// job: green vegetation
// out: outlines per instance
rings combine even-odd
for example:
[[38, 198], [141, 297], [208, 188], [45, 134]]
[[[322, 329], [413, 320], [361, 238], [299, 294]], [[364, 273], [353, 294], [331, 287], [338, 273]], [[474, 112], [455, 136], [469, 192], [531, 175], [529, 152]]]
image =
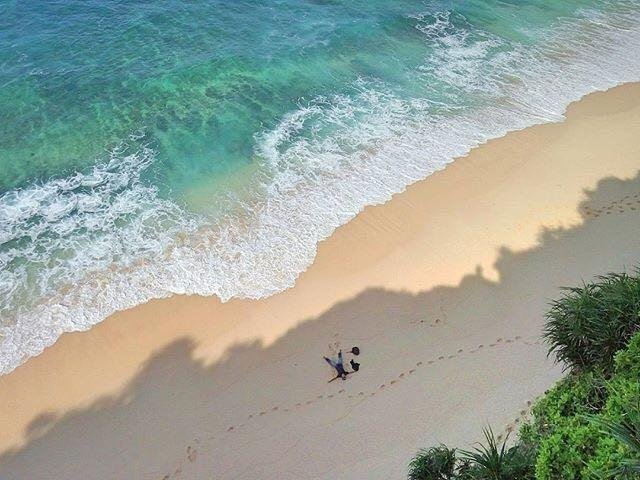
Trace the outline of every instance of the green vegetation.
[[472, 450], [460, 450], [457, 456], [457, 449], [450, 449], [444, 445], [420, 451], [410, 464], [409, 480], [508, 480], [516, 478], [520, 480], [534, 480], [533, 460], [528, 449], [523, 445], [516, 445], [507, 449], [506, 439], [500, 445], [491, 429], [487, 428], [483, 432], [487, 445], [480, 443]]
[[569, 374], [537, 401], [532, 410], [532, 420], [522, 426], [518, 441], [509, 448], [506, 440], [500, 445], [489, 428], [484, 431], [485, 442], [470, 451], [450, 449], [444, 445], [420, 451], [411, 464], [410, 480], [640, 480], [640, 278], [624, 274], [611, 274], [602, 277], [595, 283], [567, 290], [560, 300], [554, 301], [548, 314], [544, 336], [550, 347], [549, 351], [568, 368]]
[[519, 444], [508, 448], [506, 438], [500, 445], [491, 429], [487, 428], [483, 432], [486, 444], [480, 443], [472, 450], [462, 450], [450, 449], [444, 445], [420, 451], [410, 464], [409, 480], [509, 480], [513, 479], [524, 480], [534, 480], [533, 451], [523, 444]]
[[640, 419], [638, 415], [639, 409], [635, 409], [632, 416], [615, 421], [595, 417], [592, 419], [596, 425], [600, 426], [602, 431], [614, 438], [619, 442], [628, 453], [626, 456], [619, 461], [619, 465], [608, 472], [609, 477], [622, 476], [626, 476], [630, 477], [634, 475], [640, 476]]
[[491, 428], [485, 428], [483, 432], [487, 445], [481, 443], [471, 451], [462, 451], [461, 456], [463, 463], [460, 469], [459, 479], [508, 480], [514, 478], [525, 480], [533, 479], [533, 473], [531, 451], [523, 445], [516, 445], [507, 449], [507, 437], [499, 446]]
[[443, 445], [419, 451], [409, 466], [409, 480], [449, 480], [454, 478], [454, 472], [456, 468], [456, 449], [450, 449]]
[[579, 288], [566, 289], [566, 294], [552, 305], [547, 315], [547, 323], [543, 336], [550, 345], [550, 352], [554, 353], [558, 360], [574, 371], [595, 368], [603, 369], [606, 373], [611, 370], [615, 352], [625, 347], [634, 333], [640, 330], [640, 279], [626, 274], [610, 274], [599, 278], [599, 281]]

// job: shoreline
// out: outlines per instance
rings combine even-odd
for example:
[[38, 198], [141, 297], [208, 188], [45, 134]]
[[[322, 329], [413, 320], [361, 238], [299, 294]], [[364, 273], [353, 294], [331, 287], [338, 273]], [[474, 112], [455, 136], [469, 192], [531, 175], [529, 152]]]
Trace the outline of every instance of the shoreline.
[[[359, 478], [375, 465], [382, 479], [399, 471], [403, 454], [407, 463], [414, 450], [432, 440], [456, 442], [479, 436], [482, 421], [500, 422], [513, 416], [529, 398], [543, 392], [561, 373], [545, 356], [545, 347], [535, 344], [546, 303], [561, 285], [574, 285], [593, 275], [632, 266], [640, 260], [639, 244], [632, 234], [640, 223], [638, 212], [621, 199], [639, 192], [639, 178], [640, 84], [634, 83], [591, 94], [568, 106], [566, 122], [537, 125], [489, 141], [381, 205], [369, 207], [320, 243], [315, 261], [291, 289], [261, 300], [233, 300], [223, 304], [215, 298], [177, 296], [153, 301], [114, 315], [86, 332], [66, 333], [53, 345], [0, 380], [0, 414], [5, 419], [0, 451], [16, 450], [0, 457], [0, 473], [5, 462], [25, 468], [42, 455], [51, 455], [53, 444], [65, 444], [61, 424], [75, 433], [91, 422], [82, 416], [105, 408], [120, 411], [129, 401], [158, 407], [132, 417], [137, 428], [158, 435], [134, 463], [139, 472], [163, 472], [180, 468], [183, 478], [199, 478], [212, 468], [211, 459], [181, 461], [184, 451], [214, 452], [225, 457], [223, 476], [242, 478], [243, 454], [258, 453], [252, 468], [275, 461], [266, 477], [277, 472], [284, 479], [294, 459], [276, 459], [274, 445], [259, 445], [266, 432], [301, 439], [299, 448], [318, 448], [316, 478]], [[323, 440], [308, 438], [314, 424], [322, 424], [336, 422], [322, 430], [328, 436], [350, 428], [375, 445], [363, 445], [370, 462], [345, 457], [340, 471], [329, 461]], [[325, 385], [326, 367], [316, 360], [336, 342], [347, 349], [357, 341], [363, 350], [361, 371], [344, 385]], [[342, 419], [322, 405], [307, 413], [304, 423], [274, 417], [307, 401], [318, 402], [344, 395], [364, 412]], [[151, 425], [176, 413], [172, 404], [157, 406], [144, 395], [164, 393], [161, 376], [148, 375], [157, 365], [173, 386], [179, 385], [180, 406], [187, 418], [157, 433]], [[385, 428], [401, 438], [402, 452], [384, 454]], [[420, 412], [438, 423], [438, 432], [406, 423]], [[458, 402], [463, 413], [433, 416], [431, 409]], [[429, 362], [443, 365], [418, 382]], [[250, 425], [248, 414], [265, 418], [261, 428]], [[171, 383], [185, 372], [198, 380]], [[100, 478], [122, 466], [108, 463]], [[128, 428], [112, 432], [115, 445]], [[210, 419], [212, 411], [224, 412], [224, 419]], [[216, 437], [206, 443], [198, 429]], [[367, 425], [366, 417], [381, 419], [378, 425]], [[238, 442], [249, 450], [229, 448]], [[434, 382], [445, 390], [431, 392]]]

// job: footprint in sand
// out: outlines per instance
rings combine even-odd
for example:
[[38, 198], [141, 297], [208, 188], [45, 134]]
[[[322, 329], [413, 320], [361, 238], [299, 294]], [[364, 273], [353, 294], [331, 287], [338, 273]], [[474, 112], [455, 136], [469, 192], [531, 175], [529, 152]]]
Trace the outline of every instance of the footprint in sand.
[[193, 463], [196, 460], [197, 456], [197, 450], [190, 446], [188, 446], [187, 449], [187, 456], [189, 461]]
[[379, 386], [379, 389], [384, 389], [385, 388], [385, 384], [383, 384]]
[[406, 375], [404, 373], [400, 373], [398, 377], [401, 378], [402, 378]]
[[417, 366], [419, 367], [422, 366], [423, 363], [421, 362], [417, 362], [416, 365]]
[[450, 355], [446, 358], [451, 359], [455, 357], [455, 355]]
[[478, 349], [480, 349], [484, 348], [484, 345], [482, 344], [481, 343], [478, 347]]
[[346, 390], [342, 389], [337, 392], [340, 394], [345, 393], [345, 391]]
[[358, 394], [359, 396], [363, 396], [364, 394], [364, 392], [359, 392]]
[[396, 383], [396, 380], [391, 380], [390, 383], [392, 385]]
[[434, 362], [434, 360], [430, 360], [429, 359], [428, 364], [433, 364]]
[[227, 432], [230, 432], [234, 430], [234, 428], [235, 427], [231, 426], [227, 428]]
[[443, 360], [446, 358], [444, 356], [440, 356], [439, 355], [438, 360]]
[[279, 410], [279, 407], [277, 406], [275, 406], [270, 410], [275, 411]]
[[410, 369], [408, 373], [411, 374], [413, 374], [415, 371], [415, 369]]

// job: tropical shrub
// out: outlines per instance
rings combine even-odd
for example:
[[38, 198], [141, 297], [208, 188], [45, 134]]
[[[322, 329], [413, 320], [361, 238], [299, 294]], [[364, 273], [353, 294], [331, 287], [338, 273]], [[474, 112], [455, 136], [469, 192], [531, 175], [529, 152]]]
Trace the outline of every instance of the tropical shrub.
[[624, 376], [636, 380], [640, 379], [640, 334], [636, 334], [632, 338], [626, 348], [617, 353], [614, 360], [616, 375], [620, 377]]
[[[560, 382], [535, 405], [533, 411], [535, 420], [521, 429], [521, 441], [537, 451], [535, 472], [537, 480], [593, 480], [633, 478], [636, 473], [628, 473], [639, 457], [629, 445], [621, 442], [620, 438], [633, 438], [629, 432], [633, 432], [634, 425], [640, 425], [640, 378], [636, 375], [640, 364], [640, 334], [636, 334], [627, 348], [615, 356], [614, 369], [609, 379], [605, 381], [601, 373], [591, 372], [570, 375]], [[613, 435], [614, 430], [619, 433], [626, 432], [627, 437]]]
[[567, 368], [578, 371], [596, 367], [608, 373], [612, 370], [615, 353], [626, 346], [634, 333], [640, 330], [640, 278], [623, 273], [600, 276], [597, 282], [574, 288], [568, 288], [562, 298], [552, 303], [551, 308], [547, 315], [547, 323], [544, 330], [543, 336], [550, 345], [550, 353], [554, 353], [558, 361], [564, 363]]
[[491, 429], [484, 429], [486, 444], [479, 443], [472, 451], [460, 451], [458, 456], [456, 449], [450, 449], [444, 445], [419, 451], [410, 464], [408, 480], [534, 480], [533, 452], [520, 445], [507, 448], [506, 439], [499, 445]]
[[[593, 469], [600, 474], [605, 473], [611, 478], [622, 478], [635, 479], [640, 478], [640, 408], [636, 408], [620, 419], [616, 421], [595, 417], [592, 422], [599, 427], [603, 433], [607, 434], [612, 441], [612, 447], [613, 452], [611, 456], [614, 460], [603, 465], [597, 465], [598, 470]], [[617, 442], [619, 446], [614, 445]]]
[[520, 440], [531, 448], [536, 449], [543, 438], [547, 438], [557, 429], [563, 426], [577, 415], [599, 412], [605, 403], [606, 391], [604, 377], [598, 372], [586, 372], [581, 375], [571, 374], [560, 381], [537, 402], [532, 409], [533, 421], [523, 426], [520, 432]]
[[585, 460], [593, 456], [596, 451], [598, 440], [601, 435], [597, 427], [591, 425], [585, 420], [581, 420], [577, 417], [572, 417], [560, 426], [555, 428], [552, 434], [545, 438], [540, 443], [536, 460], [535, 471], [537, 480], [579, 480], [583, 479], [582, 473], [585, 468]]
[[459, 470], [459, 480], [534, 480], [533, 459], [528, 449], [521, 445], [516, 445], [507, 449], [507, 438], [499, 446], [491, 428], [482, 430], [487, 444], [480, 444], [471, 451], [461, 451], [461, 457], [465, 463]]
[[449, 480], [454, 479], [454, 472], [456, 465], [456, 450], [447, 448], [444, 444], [433, 448], [420, 450], [409, 465], [409, 480]]

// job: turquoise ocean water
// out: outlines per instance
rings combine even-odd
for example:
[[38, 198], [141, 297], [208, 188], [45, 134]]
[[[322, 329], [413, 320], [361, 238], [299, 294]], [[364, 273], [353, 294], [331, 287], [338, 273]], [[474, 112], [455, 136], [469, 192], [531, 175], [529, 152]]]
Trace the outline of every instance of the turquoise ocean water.
[[6, 373], [53, 342], [61, 333], [89, 328], [113, 312], [155, 298], [177, 293], [259, 298], [288, 288], [313, 260], [317, 243], [367, 205], [381, 203], [413, 182], [428, 176], [479, 143], [531, 124], [560, 120], [567, 104], [590, 92], [640, 78], [640, 0], [589, 1], [551, 0], [388, 1], [384, 0], [164, 0], [129, 2], [112, 0], [0, 1], [0, 373]]

